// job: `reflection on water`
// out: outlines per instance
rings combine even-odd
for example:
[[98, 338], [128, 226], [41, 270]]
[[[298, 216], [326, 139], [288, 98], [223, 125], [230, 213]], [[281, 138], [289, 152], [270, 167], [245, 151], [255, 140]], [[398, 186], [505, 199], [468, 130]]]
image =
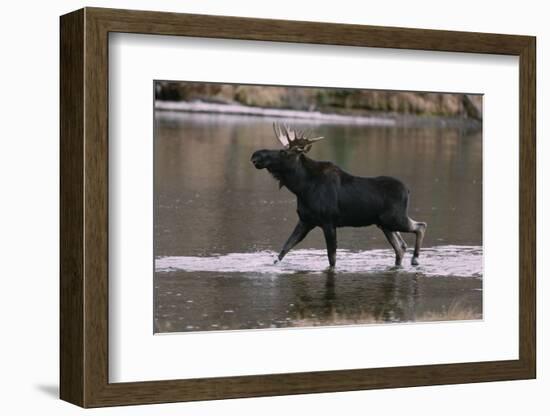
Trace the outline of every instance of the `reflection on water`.
[[155, 285], [157, 293], [157, 305], [156, 328], [158, 332], [168, 332], [314, 326], [321, 325], [366, 324], [382, 322], [404, 322], [479, 319], [481, 315], [481, 280], [459, 277], [427, 277], [420, 274], [389, 269], [372, 273], [342, 273], [325, 271], [318, 274], [299, 271], [271, 276], [252, 272], [243, 273], [193, 272], [173, 271], [158, 278]]
[[[357, 125], [310, 125], [317, 134], [330, 138], [316, 145], [309, 155], [315, 159], [332, 160], [350, 173], [363, 176], [389, 175], [398, 177], [411, 188], [410, 217], [429, 223], [419, 268], [392, 269], [393, 258], [383, 234], [375, 227], [339, 229], [337, 270], [332, 274], [322, 271], [327, 267], [322, 233], [316, 229], [280, 264], [273, 266], [272, 259], [291, 232], [297, 220], [294, 196], [284, 189], [279, 191], [275, 181], [264, 171], [256, 171], [248, 160], [252, 152], [262, 148], [277, 148], [269, 119], [238, 116], [157, 112], [155, 131], [155, 332], [161, 332], [327, 325], [359, 323], [418, 321], [480, 318], [482, 309], [481, 193], [482, 189], [481, 134], [441, 127], [421, 128], [369, 127]], [[405, 238], [411, 247], [415, 239], [405, 233]], [[410, 249], [404, 264], [410, 260]]]

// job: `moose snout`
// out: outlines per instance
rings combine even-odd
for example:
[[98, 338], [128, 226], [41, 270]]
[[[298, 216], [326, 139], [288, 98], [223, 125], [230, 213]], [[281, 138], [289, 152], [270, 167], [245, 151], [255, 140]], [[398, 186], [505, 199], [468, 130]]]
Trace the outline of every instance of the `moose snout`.
[[262, 156], [261, 151], [256, 151], [251, 157], [251, 161], [256, 168], [258, 169], [262, 169], [265, 167], [265, 163], [263, 155]]

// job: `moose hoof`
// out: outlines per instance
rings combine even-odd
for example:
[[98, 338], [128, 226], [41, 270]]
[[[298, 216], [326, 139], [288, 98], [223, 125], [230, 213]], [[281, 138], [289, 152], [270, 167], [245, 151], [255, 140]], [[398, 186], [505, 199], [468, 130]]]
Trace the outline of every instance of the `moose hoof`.
[[280, 259], [279, 258], [275, 258], [273, 262], [274, 265], [279, 263], [280, 261]]
[[418, 257], [413, 257], [411, 261], [411, 263], [414, 267], [415, 266], [419, 265]]

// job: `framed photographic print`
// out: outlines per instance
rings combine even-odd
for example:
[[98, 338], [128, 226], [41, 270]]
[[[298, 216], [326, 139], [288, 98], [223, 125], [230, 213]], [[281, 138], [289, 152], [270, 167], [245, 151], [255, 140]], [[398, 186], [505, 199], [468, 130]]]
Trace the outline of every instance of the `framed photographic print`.
[[91, 407], [535, 378], [536, 371], [535, 283], [535, 37], [88, 8], [61, 17], [61, 398], [84, 407]]

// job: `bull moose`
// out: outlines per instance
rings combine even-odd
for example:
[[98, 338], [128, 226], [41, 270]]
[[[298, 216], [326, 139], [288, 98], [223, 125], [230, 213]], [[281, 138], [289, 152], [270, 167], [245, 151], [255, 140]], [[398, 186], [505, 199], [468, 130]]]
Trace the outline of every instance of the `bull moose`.
[[363, 227], [374, 225], [381, 229], [395, 252], [395, 265], [400, 266], [407, 247], [400, 232], [414, 233], [416, 237], [411, 265], [418, 265], [421, 246], [427, 226], [426, 222], [416, 222], [408, 216], [409, 191], [405, 185], [397, 179], [388, 176], [362, 177], [351, 175], [329, 161], [317, 161], [305, 156], [313, 144], [323, 138], [309, 138], [305, 132], [296, 130], [288, 126], [274, 123], [273, 128], [276, 136], [283, 146], [281, 150], [258, 150], [253, 153], [251, 161], [257, 169], [266, 169], [279, 183], [280, 188], [285, 187], [297, 196], [298, 223], [274, 262], [281, 261], [290, 250], [305, 238], [313, 228], [320, 227], [323, 231], [326, 243], [329, 263], [332, 269], [336, 263], [337, 227]]

